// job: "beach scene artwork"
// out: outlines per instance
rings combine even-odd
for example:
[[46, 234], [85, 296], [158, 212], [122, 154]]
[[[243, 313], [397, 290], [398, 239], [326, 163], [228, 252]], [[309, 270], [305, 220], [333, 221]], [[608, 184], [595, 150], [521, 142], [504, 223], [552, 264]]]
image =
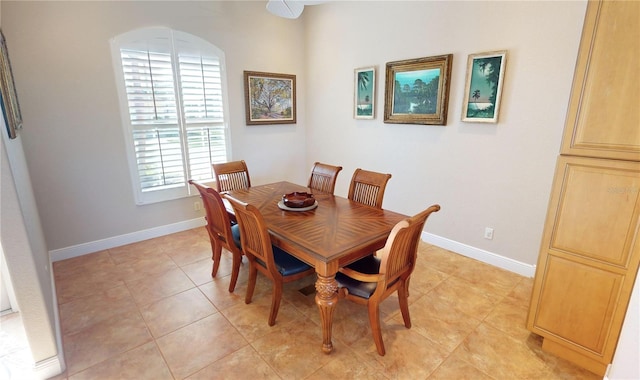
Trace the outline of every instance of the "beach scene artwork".
[[375, 111], [374, 108], [375, 104], [374, 100], [375, 94], [375, 68], [366, 68], [364, 69], [356, 69], [355, 98], [355, 118], [362, 119], [370, 119], [374, 118]]
[[501, 86], [501, 82], [504, 69], [504, 54], [478, 57], [473, 58], [470, 68], [470, 79], [468, 79], [468, 96], [466, 100], [466, 108], [463, 115], [463, 121], [482, 121], [497, 122], [497, 117]]

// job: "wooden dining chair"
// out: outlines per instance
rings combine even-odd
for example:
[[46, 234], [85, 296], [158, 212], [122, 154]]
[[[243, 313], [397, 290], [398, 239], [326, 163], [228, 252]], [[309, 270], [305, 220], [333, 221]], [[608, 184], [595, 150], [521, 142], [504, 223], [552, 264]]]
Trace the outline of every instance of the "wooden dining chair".
[[311, 172], [308, 184], [309, 188], [320, 191], [333, 194], [335, 189], [336, 181], [339, 172], [343, 169], [342, 166], [335, 166], [318, 162], [315, 162]]
[[246, 163], [243, 159], [239, 161], [234, 161], [223, 163], [216, 163], [212, 164], [215, 175], [217, 190], [219, 192], [242, 189], [251, 187], [250, 177]]
[[258, 270], [272, 281], [273, 285], [271, 308], [268, 320], [269, 326], [274, 326], [283, 292], [283, 284], [296, 280], [315, 273], [314, 268], [294, 257], [285, 251], [271, 244], [270, 236], [263, 217], [258, 208], [246, 203], [227, 197], [233, 207], [240, 229], [241, 243], [243, 251], [249, 261], [249, 280], [244, 303], [251, 303], [256, 283]]
[[371, 206], [380, 209], [382, 208], [383, 199], [387, 183], [392, 175], [369, 171], [358, 168], [354, 173], [349, 187], [348, 198], [351, 200]]
[[212, 256], [213, 264], [211, 276], [215, 277], [219, 267], [221, 257], [222, 247], [231, 252], [232, 256], [232, 269], [231, 278], [229, 286], [229, 292], [233, 292], [235, 288], [238, 277], [243, 254], [240, 243], [240, 228], [236, 225], [232, 225], [220, 194], [215, 189], [203, 184], [189, 179], [189, 183], [194, 186], [198, 190], [203, 201], [206, 214], [205, 218], [207, 222], [206, 228], [210, 238], [212, 249]]
[[419, 240], [425, 223], [430, 214], [440, 210], [440, 206], [436, 204], [414, 216], [399, 222], [394, 226], [384, 247], [375, 255], [368, 256], [340, 269], [336, 276], [339, 287], [338, 293], [339, 297], [367, 306], [370, 323], [375, 344], [379, 355], [384, 356], [385, 350], [380, 328], [379, 311], [379, 306], [382, 301], [392, 294], [397, 291], [401, 313], [406, 328], [410, 328], [411, 324], [408, 305], [408, 290], [410, 277], [416, 263]]

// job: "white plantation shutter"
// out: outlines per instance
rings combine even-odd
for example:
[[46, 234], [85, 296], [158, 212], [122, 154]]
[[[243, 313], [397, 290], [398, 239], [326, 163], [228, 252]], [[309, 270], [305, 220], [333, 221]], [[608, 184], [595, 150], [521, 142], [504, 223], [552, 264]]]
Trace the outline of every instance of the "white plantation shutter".
[[[188, 178], [204, 181], [213, 180], [212, 163], [228, 161], [228, 137], [226, 133], [224, 79], [224, 55], [216, 47], [194, 36], [161, 28], [154, 28], [131, 32], [116, 38], [112, 44], [116, 72], [122, 76], [120, 91], [125, 94], [126, 100], [123, 107], [126, 113], [125, 134], [130, 144], [129, 155], [137, 203], [142, 204], [177, 198], [189, 195]], [[116, 52], [119, 62], [115, 62]]]

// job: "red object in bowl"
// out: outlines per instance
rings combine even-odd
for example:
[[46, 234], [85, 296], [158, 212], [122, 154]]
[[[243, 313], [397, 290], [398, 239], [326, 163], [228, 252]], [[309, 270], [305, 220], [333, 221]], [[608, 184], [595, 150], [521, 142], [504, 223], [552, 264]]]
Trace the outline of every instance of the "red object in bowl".
[[312, 206], [315, 202], [315, 198], [314, 198], [313, 194], [305, 192], [295, 192], [283, 195], [282, 199], [285, 206], [293, 208], [300, 208]]

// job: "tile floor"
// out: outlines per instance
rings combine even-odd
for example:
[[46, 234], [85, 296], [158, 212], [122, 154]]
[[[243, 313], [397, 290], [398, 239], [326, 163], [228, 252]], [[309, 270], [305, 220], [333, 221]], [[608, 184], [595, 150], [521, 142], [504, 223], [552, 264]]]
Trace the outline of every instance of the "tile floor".
[[27, 340], [20, 315], [17, 311], [0, 315], [0, 380], [28, 380], [33, 379], [33, 373], [31, 369], [33, 365], [32, 355]]
[[386, 300], [381, 307], [382, 330], [387, 353], [383, 358], [377, 354], [368, 323], [366, 308], [346, 301], [339, 302], [334, 318], [333, 336], [334, 352], [329, 355], [321, 353], [321, 328], [313, 294], [307, 295], [300, 291], [315, 282], [313, 277], [287, 284], [275, 327], [268, 327], [267, 320], [271, 291], [269, 282], [260, 274], [252, 304], [244, 304], [248, 264], [243, 265], [235, 293], [227, 291], [231, 264], [230, 254], [225, 251], [217, 278], [211, 279], [210, 245], [204, 227], [54, 263], [54, 269], [67, 369], [58, 379], [382, 379], [591, 379], [597, 377], [541, 350], [541, 340], [524, 328], [532, 280], [424, 243], [420, 245], [417, 267], [412, 277], [410, 292], [411, 329], [404, 328], [395, 295]]

